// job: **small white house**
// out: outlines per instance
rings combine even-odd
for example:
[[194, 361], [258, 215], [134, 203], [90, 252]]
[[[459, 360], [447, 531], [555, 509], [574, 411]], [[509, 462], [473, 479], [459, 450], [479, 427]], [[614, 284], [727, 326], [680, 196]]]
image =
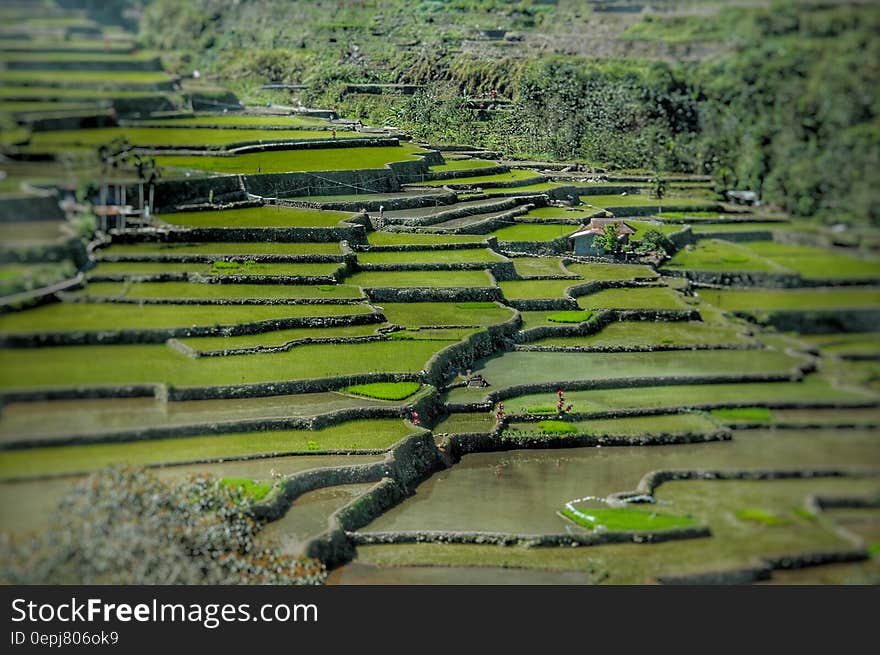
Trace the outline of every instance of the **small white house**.
[[605, 254], [604, 243], [600, 243], [604, 234], [605, 227], [610, 224], [616, 225], [618, 243], [627, 244], [631, 235], [635, 234], [635, 230], [620, 219], [612, 218], [593, 218], [589, 225], [582, 226], [575, 232], [568, 237], [572, 252], [577, 255], [600, 255]]

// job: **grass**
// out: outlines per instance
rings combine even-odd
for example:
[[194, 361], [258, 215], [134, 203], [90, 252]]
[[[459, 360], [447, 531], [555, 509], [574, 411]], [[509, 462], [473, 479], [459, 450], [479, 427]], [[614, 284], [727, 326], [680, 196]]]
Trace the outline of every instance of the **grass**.
[[238, 276], [264, 276], [268, 277], [289, 276], [332, 276], [339, 267], [340, 263], [259, 263], [253, 260], [247, 260], [243, 262], [218, 260], [214, 262], [199, 263], [133, 262], [102, 262], [89, 272], [89, 276], [114, 275], [145, 275], [167, 273], [198, 273], [215, 277]]
[[199, 300], [228, 299], [300, 299], [304, 298], [343, 299], [359, 298], [361, 294], [359, 288], [343, 285], [238, 284], [222, 284], [191, 282], [96, 282], [90, 284], [76, 295], [91, 297], [129, 299], [176, 299]]
[[562, 311], [553, 313], [547, 316], [548, 321], [556, 323], [581, 323], [589, 319], [593, 314], [593, 312], [588, 310], [584, 310], [582, 311]]
[[567, 274], [562, 268], [560, 260], [556, 258], [538, 257], [517, 257], [512, 260], [517, 273], [523, 278], [552, 275], [559, 276]]
[[798, 337], [819, 347], [823, 354], [836, 355], [875, 355], [880, 353], [880, 334], [872, 332], [865, 333], [834, 334], [818, 335], [803, 335]]
[[664, 265], [669, 268], [676, 269], [709, 270], [713, 271], [786, 273], [791, 271], [783, 266], [759, 255], [746, 246], [728, 241], [713, 239], [705, 239], [700, 241], [694, 246], [689, 246], [678, 251], [670, 261]]
[[575, 279], [541, 280], [530, 279], [532, 280], [522, 280], [502, 281], [498, 283], [505, 298], [509, 300], [524, 299], [541, 299], [564, 298], [566, 289], [584, 282]]
[[644, 279], [654, 279], [659, 276], [654, 270], [647, 266], [640, 265], [620, 264], [582, 263], [569, 263], [564, 267], [569, 271], [589, 281], [627, 280]]
[[187, 338], [180, 340], [186, 345], [200, 351], [210, 351], [234, 349], [257, 347], [271, 347], [280, 346], [292, 341], [307, 339], [332, 338], [366, 336], [375, 334], [378, 324], [312, 328], [296, 328], [281, 330], [275, 330], [256, 334], [222, 337], [201, 337]]
[[[475, 372], [482, 374], [494, 389], [529, 383], [551, 383], [609, 379], [678, 376], [790, 374], [793, 368], [804, 360], [776, 351], [741, 351], [717, 350], [713, 351], [678, 351], [622, 353], [588, 353], [519, 351], [509, 352], [487, 359], [480, 367], [474, 367]], [[482, 397], [486, 391], [479, 389], [469, 389], [463, 395]], [[687, 402], [689, 398], [681, 397], [673, 405]], [[529, 371], [528, 379], [524, 379], [523, 371]]]
[[352, 217], [351, 213], [319, 210], [291, 208], [276, 206], [262, 206], [246, 208], [215, 211], [193, 212], [162, 214], [159, 218], [166, 223], [190, 227], [236, 227], [241, 228], [264, 227], [336, 227], [344, 220]]
[[493, 231], [490, 236], [494, 236], [501, 242], [547, 242], [566, 237], [577, 230], [577, 226], [569, 225], [534, 223], [519, 223]]
[[[486, 263], [504, 261], [504, 257], [489, 249], [483, 248], [469, 249], [432, 250], [416, 251], [377, 251], [358, 254], [358, 262], [365, 264], [407, 264], [430, 263]], [[421, 275], [430, 276], [429, 272]]]
[[725, 408], [712, 410], [711, 415], [715, 418], [719, 419], [723, 422], [770, 422], [773, 417], [771, 410], [763, 407], [743, 407], [741, 408]]
[[55, 99], [72, 100], [90, 100], [153, 98], [166, 94], [155, 91], [138, 91], [111, 89], [39, 86], [33, 85], [23, 86], [5, 85], [0, 87], [0, 98], [13, 98], [19, 100], [51, 100]]
[[766, 526], [780, 526], [789, 524], [789, 520], [776, 513], [762, 509], [756, 508], [745, 508], [738, 510], [735, 514], [736, 518], [741, 521], [745, 521]]
[[[332, 127], [330, 123], [323, 119], [305, 116], [280, 116], [246, 115], [230, 113], [231, 114], [206, 115], [184, 118], [164, 119], [160, 121], [151, 120], [147, 122], [151, 125], [172, 126], [251, 127], [255, 128], [278, 127], [294, 128], [299, 127]], [[345, 134], [340, 129], [337, 134]]]
[[96, 303], [53, 303], [26, 310], [0, 315], [0, 332], [15, 334], [43, 332], [142, 330], [197, 326], [233, 325], [268, 320], [312, 316], [342, 316], [368, 313], [372, 309], [365, 305], [279, 305], [273, 306], [245, 305], [151, 305]]
[[658, 531], [695, 526], [697, 522], [690, 516], [676, 516], [657, 512], [652, 509], [643, 509], [631, 507], [623, 508], [591, 508], [576, 512], [564, 507], [560, 512], [563, 516], [580, 526], [591, 530], [624, 531]]
[[[110, 127], [74, 130], [62, 130], [47, 132], [37, 132], [32, 135], [31, 143], [35, 149], [56, 149], [71, 145], [85, 145], [94, 147], [111, 142], [115, 139], [124, 139], [131, 145], [140, 147], [161, 146], [178, 146], [183, 147], [216, 146], [257, 141], [302, 141], [320, 139], [331, 139], [331, 133], [318, 130], [267, 130], [251, 129], [153, 128]], [[339, 132], [336, 138], [348, 138], [362, 136], [357, 133], [349, 132]]]
[[606, 289], [578, 298], [578, 303], [581, 307], [591, 309], [636, 309], [659, 310], [679, 310], [688, 308], [679, 294], [667, 287], [636, 287], [634, 288], [624, 288]]
[[807, 246], [781, 243], [770, 241], [744, 243], [744, 247], [774, 262], [778, 265], [795, 271], [805, 278], [815, 279], [880, 278], [880, 261], [864, 259], [825, 249]]
[[364, 169], [380, 169], [390, 162], [418, 160], [418, 155], [427, 152], [408, 143], [395, 147], [359, 147], [276, 151], [252, 153], [230, 156], [210, 156], [166, 155], [154, 157], [160, 167], [201, 170], [213, 172], [249, 174]]
[[338, 242], [319, 242], [311, 243], [305, 242], [289, 243], [274, 242], [226, 242], [208, 243], [145, 242], [125, 244], [116, 244], [98, 251], [101, 256], [152, 254], [160, 254], [164, 256], [189, 255], [222, 256], [239, 255], [243, 256], [272, 254], [277, 255], [340, 255], [342, 251]]
[[390, 340], [364, 343], [305, 344], [286, 352], [253, 354], [229, 357], [208, 357], [193, 360], [163, 345], [63, 346], [41, 349], [0, 349], [0, 387], [8, 389], [48, 387], [94, 386], [165, 383], [177, 387], [238, 385], [308, 379], [319, 379], [368, 373], [418, 373], [435, 353], [454, 342], [410, 341], [405, 349], [399, 343]]
[[827, 309], [860, 308], [880, 307], [880, 290], [872, 287], [848, 287], [831, 289], [788, 289], [784, 290], [762, 289], [738, 290], [719, 290], [701, 289], [696, 292], [702, 301], [709, 303], [723, 310], [734, 311], [750, 311], [767, 310], [771, 311], [794, 310], [807, 311]]
[[532, 345], [548, 346], [611, 347], [619, 346], [708, 345], [744, 344], [748, 342], [736, 327], [712, 325], [699, 322], [629, 321], [612, 322], [599, 332], [589, 335], [550, 337], [533, 342]]
[[412, 432], [399, 418], [352, 421], [335, 425], [319, 430], [293, 430], [224, 434], [132, 442], [52, 447], [0, 452], [0, 477], [11, 478], [82, 472], [114, 465], [144, 466], [153, 464], [182, 462], [207, 458], [227, 458], [272, 453], [306, 453], [315, 451], [336, 450], [350, 451], [386, 449]]
[[[816, 376], [809, 376], [800, 382], [751, 382], [732, 384], [652, 386], [624, 389], [602, 389], [566, 392], [566, 402], [573, 404], [573, 412], [602, 412], [614, 409], [649, 409], [707, 404], [742, 403], [768, 404], [798, 402], [853, 402], [864, 401], [868, 398], [866, 394], [836, 387]], [[555, 394], [549, 392], [541, 394], [531, 394], [505, 400], [506, 410], [511, 415], [524, 412], [531, 413], [534, 409], [549, 407], [555, 412]]]
[[533, 209], [520, 217], [522, 219], [542, 219], [546, 218], [553, 219], [585, 219], [596, 212], [593, 210], [587, 210], [575, 208], [547, 206]]
[[344, 392], [359, 396], [382, 400], [389, 400], [393, 401], [406, 399], [419, 391], [421, 384], [417, 382], [391, 382], [389, 383], [374, 383], [350, 386], [343, 389]]
[[656, 207], [661, 211], [663, 206], [673, 207], [688, 206], [698, 207], [715, 205], [717, 203], [705, 199], [691, 196], [668, 196], [661, 200], [640, 194], [628, 194], [626, 195], [590, 195], [580, 196], [581, 201], [584, 205], [601, 209], [618, 208], [633, 208]]
[[511, 182], [537, 178], [541, 175], [533, 171], [520, 169], [515, 169], [505, 173], [479, 176], [463, 177], [459, 178], [428, 181], [419, 183], [419, 186], [471, 185], [479, 185], [488, 182]]
[[220, 480], [221, 484], [238, 490], [252, 502], [257, 502], [263, 499], [272, 489], [274, 483], [267, 481], [255, 481], [247, 478], [227, 477]]
[[359, 272], [345, 279], [346, 283], [364, 288], [379, 288], [383, 287], [400, 288], [438, 288], [461, 287], [489, 287], [493, 286], [491, 279], [485, 271], [455, 270], [451, 271], [433, 271], [428, 274], [423, 271], [373, 271]]
[[122, 86], [133, 86], [154, 87], [169, 80], [168, 76], [164, 72], [142, 71], [101, 71], [67, 70], [60, 71], [44, 70], [2, 70], [0, 74], [0, 83], [7, 85], [18, 85], [76, 87], [93, 86], [101, 88], [110, 88]]
[[398, 325], [415, 327], [420, 326], [436, 326], [449, 325], [472, 326], [486, 326], [501, 323], [512, 317], [513, 311], [509, 308], [490, 303], [452, 303], [430, 302], [428, 303], [381, 303], [381, 310], [389, 322]]
[[[716, 432], [717, 428], [715, 424], [699, 414], [683, 413], [674, 414], [628, 417], [571, 422], [559, 420], [542, 420], [538, 424], [510, 422], [508, 438], [516, 439], [519, 435], [551, 437], [571, 435], [620, 436], [628, 437], [655, 436], [667, 434], [708, 433]], [[538, 434], [534, 429], [535, 424], [538, 428]]]
[[498, 162], [489, 160], [477, 159], [463, 159], [459, 160], [449, 160], [444, 164], [429, 167], [432, 172], [455, 171], [488, 168], [497, 166]]
[[450, 235], [407, 233], [398, 233], [375, 231], [368, 234], [368, 240], [371, 245], [383, 246], [390, 245], [427, 245], [461, 243], [478, 243], [487, 239], [486, 235]]

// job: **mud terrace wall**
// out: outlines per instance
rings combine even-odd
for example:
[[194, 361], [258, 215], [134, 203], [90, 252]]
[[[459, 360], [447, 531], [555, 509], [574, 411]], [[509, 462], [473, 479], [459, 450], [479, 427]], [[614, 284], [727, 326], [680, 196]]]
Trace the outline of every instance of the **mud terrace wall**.
[[797, 273], [747, 272], [727, 272], [703, 270], [687, 270], [660, 268], [659, 272], [664, 275], [675, 277], [682, 277], [692, 282], [703, 285], [720, 286], [783, 288], [791, 288], [803, 286], [802, 278]]
[[466, 544], [531, 547], [582, 547], [626, 543], [649, 544], [677, 540], [711, 537], [711, 532], [708, 527], [674, 528], [660, 531], [620, 532], [575, 533], [565, 534], [538, 534], [534, 535], [507, 533], [450, 531], [400, 531], [378, 532], [351, 532], [347, 535], [354, 545], [431, 543], [452, 544]]
[[415, 288], [402, 288], [380, 287], [364, 288], [365, 293], [372, 303], [419, 302], [486, 302], [502, 300], [501, 292], [498, 287], [485, 287], [429, 288], [420, 287]]

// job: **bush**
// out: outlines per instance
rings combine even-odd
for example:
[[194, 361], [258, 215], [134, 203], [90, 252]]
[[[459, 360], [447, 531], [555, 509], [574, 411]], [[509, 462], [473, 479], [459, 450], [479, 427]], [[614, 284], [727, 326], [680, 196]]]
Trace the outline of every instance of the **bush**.
[[168, 485], [151, 472], [140, 469], [111, 468], [95, 473], [78, 484], [63, 498], [45, 530], [31, 535], [3, 535], [0, 559], [0, 583], [11, 584], [320, 584], [327, 576], [320, 561], [278, 554], [275, 550], [258, 546], [254, 541], [263, 524], [251, 515], [252, 502], [241, 485], [230, 485], [210, 476], [199, 476]]

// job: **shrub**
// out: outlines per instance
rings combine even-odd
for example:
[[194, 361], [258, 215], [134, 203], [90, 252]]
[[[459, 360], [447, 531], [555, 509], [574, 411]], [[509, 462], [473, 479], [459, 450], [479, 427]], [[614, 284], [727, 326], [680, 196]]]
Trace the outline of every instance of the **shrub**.
[[321, 584], [326, 575], [322, 564], [316, 560], [284, 555], [254, 543], [263, 524], [251, 515], [252, 502], [241, 485], [230, 485], [210, 476], [199, 476], [168, 485], [151, 472], [140, 469], [109, 468], [93, 474], [75, 486], [60, 502], [45, 531], [30, 535], [3, 535], [0, 559], [0, 582], [11, 584]]

